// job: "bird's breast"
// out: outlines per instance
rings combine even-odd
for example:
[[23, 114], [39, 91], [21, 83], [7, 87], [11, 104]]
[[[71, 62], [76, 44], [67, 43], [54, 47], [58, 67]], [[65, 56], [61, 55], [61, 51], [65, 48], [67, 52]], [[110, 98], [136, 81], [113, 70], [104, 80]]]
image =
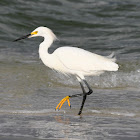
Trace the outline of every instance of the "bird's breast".
[[66, 68], [57, 57], [58, 56], [56, 56], [53, 54], [51, 54], [43, 52], [39, 52], [39, 56], [43, 63], [48, 67], [55, 70], [63, 73], [67, 73], [67, 69]]

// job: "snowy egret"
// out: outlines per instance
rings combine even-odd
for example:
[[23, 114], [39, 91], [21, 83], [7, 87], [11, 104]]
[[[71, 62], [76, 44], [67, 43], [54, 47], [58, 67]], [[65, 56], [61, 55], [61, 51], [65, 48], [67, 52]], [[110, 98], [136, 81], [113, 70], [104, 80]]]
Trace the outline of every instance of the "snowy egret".
[[[79, 94], [71, 95], [67, 96], [61, 100], [59, 104], [57, 105], [56, 109], [60, 109], [64, 103], [66, 101], [67, 101], [69, 106], [71, 107], [69, 99], [74, 97], [83, 96], [83, 98], [81, 106], [78, 114], [79, 116], [82, 112], [82, 111], [87, 95], [89, 95], [93, 92], [91, 88], [85, 79], [85, 76], [95, 75], [99, 75], [103, 73], [105, 71], [117, 71], [119, 67], [115, 62], [115, 58], [111, 55], [106, 57], [95, 54], [79, 48], [67, 46], [62, 47], [58, 48], [51, 54], [48, 52], [48, 49], [57, 38], [53, 32], [52, 31], [52, 30], [46, 27], [39, 27], [34, 30], [34, 31], [27, 35], [21, 37], [13, 41], [16, 41], [27, 38], [35, 37], [39, 36], [44, 37], [44, 41], [39, 45], [39, 55], [44, 64], [50, 68], [62, 73], [66, 75], [75, 75], [80, 84], [83, 93]], [[89, 91], [87, 93], [83, 85], [84, 83], [87, 87]]]

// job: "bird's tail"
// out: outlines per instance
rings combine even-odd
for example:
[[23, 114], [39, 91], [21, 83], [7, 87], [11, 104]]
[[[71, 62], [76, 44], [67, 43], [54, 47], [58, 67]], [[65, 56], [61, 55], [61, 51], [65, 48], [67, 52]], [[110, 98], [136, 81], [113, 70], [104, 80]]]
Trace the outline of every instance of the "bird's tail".
[[[117, 71], [119, 67], [118, 64], [114, 63], [116, 62], [116, 57], [114, 52], [113, 52], [108, 56], [106, 57], [111, 60], [113, 63], [109, 63], [111, 64], [109, 66], [111, 71]], [[108, 70], [109, 70], [109, 69], [108, 68]]]
[[113, 62], [116, 62], [116, 57], [114, 52], [112, 52], [109, 56], [105, 56], [108, 58]]

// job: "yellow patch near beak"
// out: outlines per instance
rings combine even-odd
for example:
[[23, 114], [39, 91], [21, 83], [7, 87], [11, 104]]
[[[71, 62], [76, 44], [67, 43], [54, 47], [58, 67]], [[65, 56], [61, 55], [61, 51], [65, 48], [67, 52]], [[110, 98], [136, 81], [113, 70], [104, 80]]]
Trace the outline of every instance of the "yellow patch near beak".
[[31, 35], [34, 35], [38, 33], [38, 31], [34, 31], [36, 32], [32, 32]]

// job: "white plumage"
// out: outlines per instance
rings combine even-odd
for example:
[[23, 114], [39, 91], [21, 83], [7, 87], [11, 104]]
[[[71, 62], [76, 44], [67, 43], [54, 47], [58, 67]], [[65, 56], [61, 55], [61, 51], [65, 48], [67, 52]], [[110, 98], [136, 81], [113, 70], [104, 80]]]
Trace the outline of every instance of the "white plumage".
[[98, 55], [87, 51], [79, 48], [71, 47], [62, 47], [58, 49], [53, 53], [58, 57], [58, 58], [68, 70], [69, 73], [69, 70], [73, 71], [74, 73], [78, 75], [79, 72], [84, 75], [94, 75], [99, 71], [114, 71], [118, 70], [118, 66], [115, 62], [114, 64], [114, 59], [109, 58]]
[[[113, 58], [113, 54], [112, 54], [109, 56], [103, 56], [95, 54], [79, 48], [66, 46], [58, 48], [51, 54], [48, 53], [48, 49], [57, 38], [55, 35], [49, 28], [45, 27], [37, 27], [32, 33], [20, 38], [16, 40], [15, 41], [26, 38], [36, 37], [39, 36], [44, 37], [44, 41], [40, 44], [39, 49], [39, 55], [44, 64], [49, 67], [57, 71], [61, 72], [65, 74], [71, 74], [75, 75], [80, 83], [83, 93], [84, 94], [79, 94], [70, 96], [66, 96], [65, 100], [68, 100], [68, 104], [69, 102], [69, 98], [71, 97], [75, 97], [83, 95], [83, 100], [79, 114], [81, 114], [84, 103], [87, 95], [91, 94], [93, 92], [92, 91], [88, 84], [85, 80], [85, 76], [95, 75], [99, 75], [105, 71], [117, 71], [119, 67], [118, 64], [115, 63], [115, 58]], [[84, 82], [87, 86], [89, 90], [90, 91], [86, 93], [83, 86], [81, 81], [85, 81]], [[61, 108], [60, 106], [59, 110]], [[61, 105], [62, 106], [63, 102]]]
[[66, 74], [74, 74], [79, 76], [82, 78], [83, 76], [94, 75], [99, 75], [99, 74], [104, 72], [105, 71], [117, 71], [118, 69], [118, 65], [115, 63], [113, 58], [106, 57], [95, 54], [79, 48], [66, 46], [56, 49], [53, 54], [49, 54], [48, 51], [48, 49], [56, 38], [56, 37], [51, 30], [45, 27], [40, 27], [36, 29], [32, 32], [38, 31], [38, 35], [35, 35], [31, 37], [37, 36], [41, 36], [45, 38], [44, 40], [45, 41], [40, 44], [39, 53], [40, 57], [44, 63], [46, 65], [51, 68]]

